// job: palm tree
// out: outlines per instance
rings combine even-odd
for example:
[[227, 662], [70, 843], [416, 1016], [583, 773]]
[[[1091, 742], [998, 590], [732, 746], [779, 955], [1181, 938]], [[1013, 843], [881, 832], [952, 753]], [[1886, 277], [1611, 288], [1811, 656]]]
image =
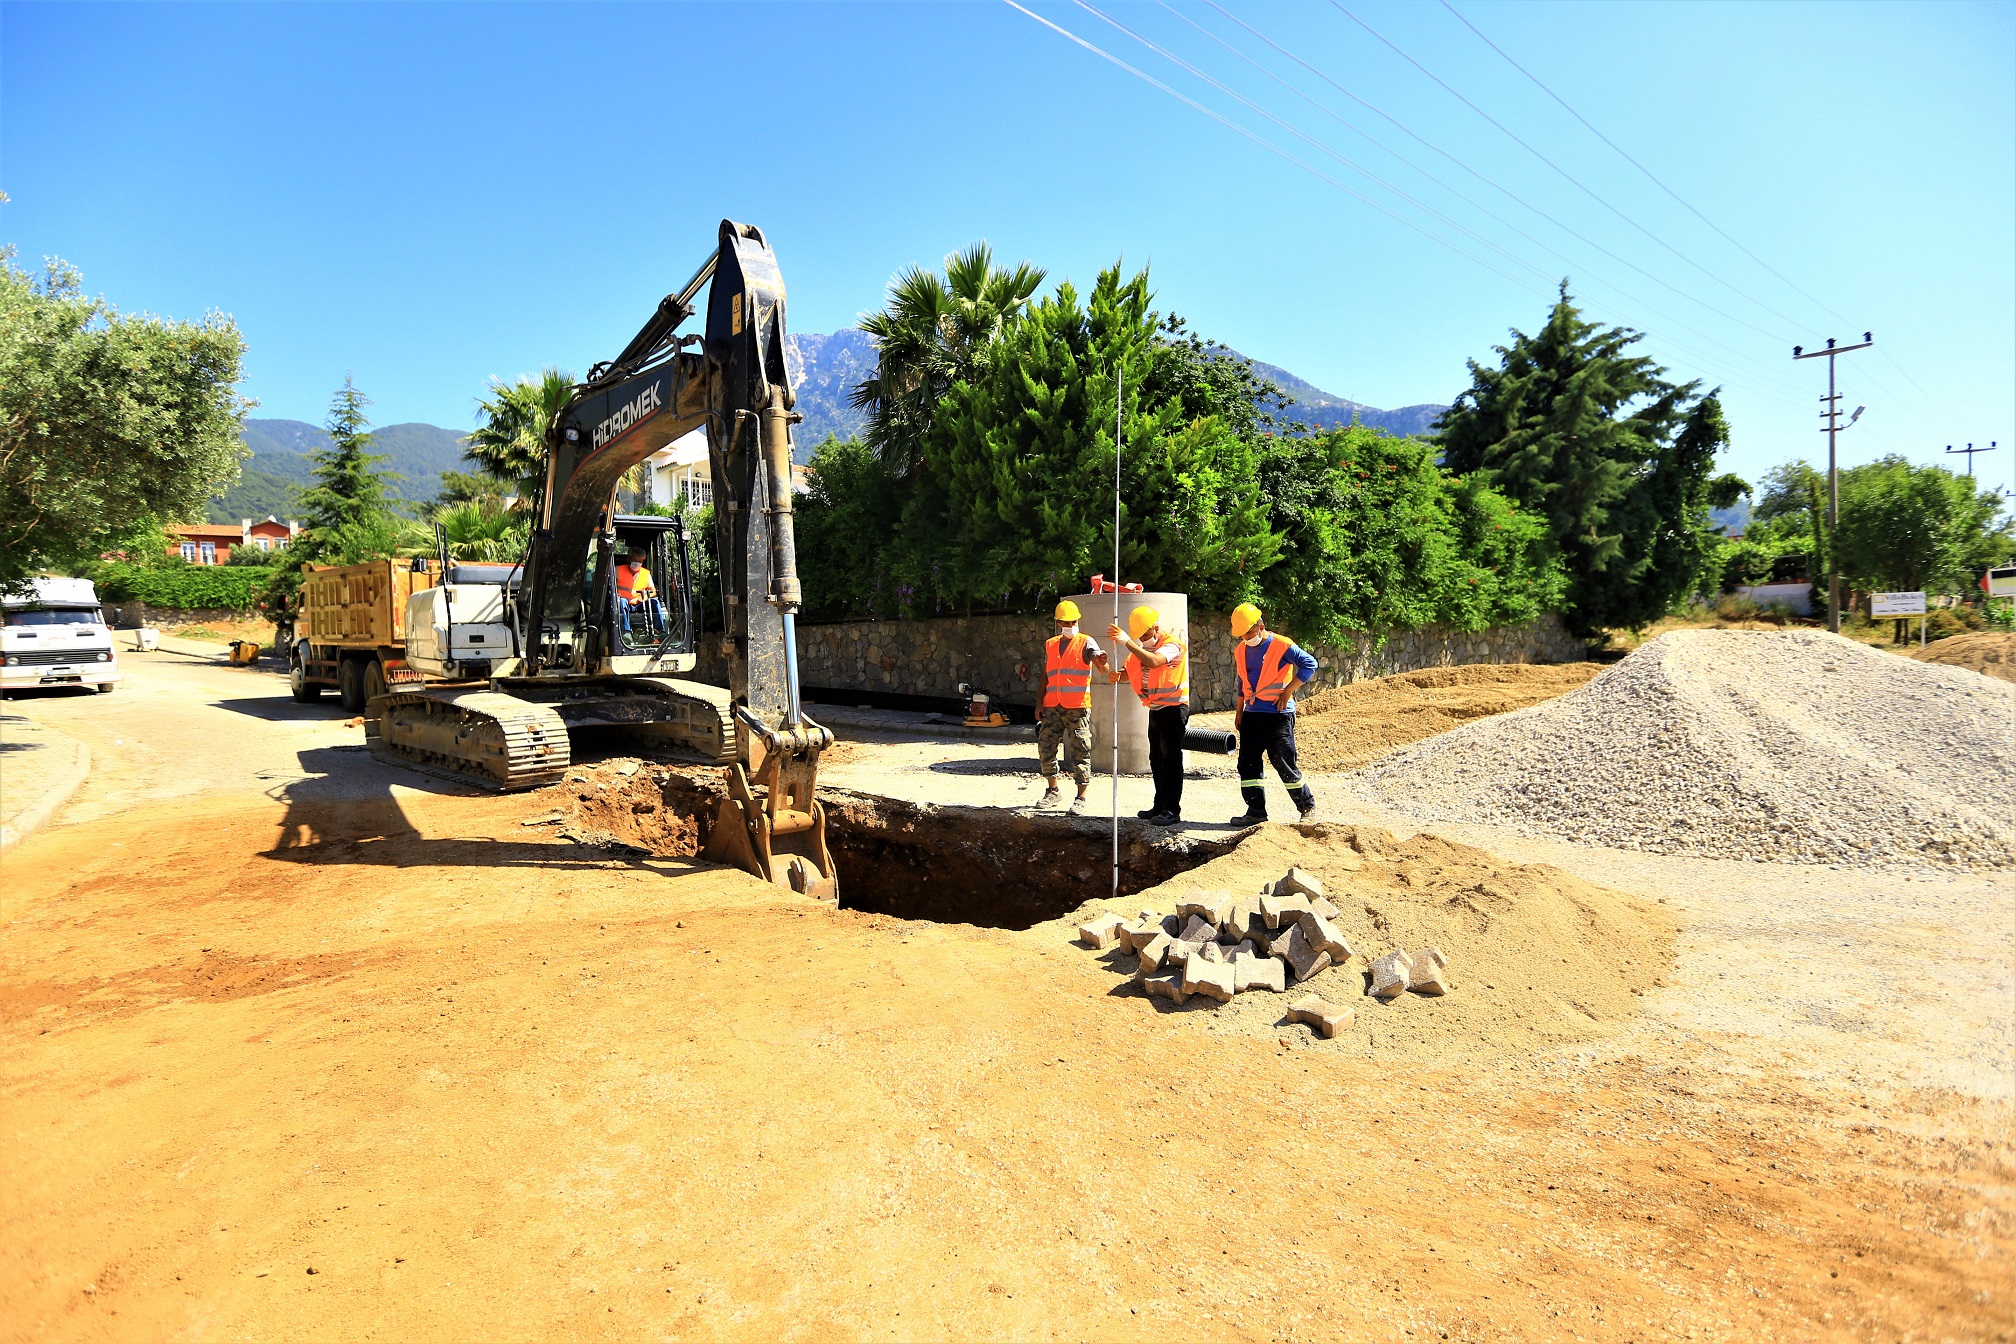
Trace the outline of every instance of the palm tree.
[[985, 349], [1024, 308], [1046, 273], [1024, 261], [1011, 271], [994, 267], [990, 245], [982, 241], [945, 258], [945, 278], [912, 266], [897, 275], [884, 311], [863, 316], [859, 326], [878, 342], [878, 371], [855, 388], [850, 398], [853, 406], [870, 410], [862, 437], [892, 469], [906, 472], [917, 464], [936, 404], [949, 386], [972, 373]]
[[573, 376], [549, 365], [538, 378], [521, 378], [511, 385], [493, 379], [489, 396], [478, 401], [484, 422], [465, 441], [464, 456], [494, 478], [513, 484], [519, 498], [519, 507], [526, 509], [544, 481], [546, 440], [554, 421], [576, 391]]
[[513, 561], [522, 553], [527, 538], [528, 520], [523, 513], [489, 501], [471, 501], [441, 508], [434, 512], [431, 521], [444, 528], [449, 556], [454, 559], [481, 562]]

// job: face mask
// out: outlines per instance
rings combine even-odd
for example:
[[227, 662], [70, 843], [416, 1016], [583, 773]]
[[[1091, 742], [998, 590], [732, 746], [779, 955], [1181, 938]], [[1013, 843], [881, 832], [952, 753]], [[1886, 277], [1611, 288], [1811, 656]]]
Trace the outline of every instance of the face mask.
[[1264, 633], [1256, 633], [1245, 638], [1242, 642], [1246, 647], [1257, 647], [1265, 637]]

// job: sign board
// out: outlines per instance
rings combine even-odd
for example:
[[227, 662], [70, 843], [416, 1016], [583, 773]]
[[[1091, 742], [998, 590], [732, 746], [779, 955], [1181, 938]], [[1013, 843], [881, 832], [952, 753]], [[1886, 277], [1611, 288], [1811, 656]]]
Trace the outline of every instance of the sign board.
[[1873, 618], [1914, 616], [1926, 615], [1926, 595], [1923, 591], [1907, 592], [1873, 593], [1871, 614]]
[[2016, 597], [2016, 566], [1991, 568], [1984, 577], [1981, 585], [1990, 597]]

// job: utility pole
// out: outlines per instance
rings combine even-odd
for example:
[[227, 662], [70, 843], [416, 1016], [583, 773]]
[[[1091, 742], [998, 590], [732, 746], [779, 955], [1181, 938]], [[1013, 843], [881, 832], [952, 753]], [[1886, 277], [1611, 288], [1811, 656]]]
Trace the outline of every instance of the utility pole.
[[[1802, 346], [1794, 346], [1794, 360], [1825, 357], [1828, 361], [1829, 391], [1821, 400], [1826, 408], [1820, 416], [1827, 421], [1822, 431], [1828, 435], [1828, 483], [1827, 522], [1828, 573], [1828, 630], [1838, 634], [1840, 629], [1840, 586], [1837, 542], [1839, 510], [1836, 440], [1841, 429], [1839, 403], [1841, 399], [1836, 388], [1835, 357], [1840, 354], [1867, 348], [1873, 345], [1873, 333], [1865, 332], [1861, 343], [1839, 347], [1834, 338], [1828, 338], [1825, 349], [1805, 353]], [[1858, 407], [1854, 418], [1859, 418], [1861, 411]]]
[[1950, 454], [1957, 453], [1965, 454], [1967, 458], [1967, 474], [1971, 481], [1973, 474], [1973, 468], [1972, 459], [1975, 454], [1991, 452], [1997, 448], [1997, 443], [1993, 440], [1987, 448], [1977, 448], [1970, 442], [1962, 449], [1956, 449], [1950, 445], [1945, 446], [1945, 452]]

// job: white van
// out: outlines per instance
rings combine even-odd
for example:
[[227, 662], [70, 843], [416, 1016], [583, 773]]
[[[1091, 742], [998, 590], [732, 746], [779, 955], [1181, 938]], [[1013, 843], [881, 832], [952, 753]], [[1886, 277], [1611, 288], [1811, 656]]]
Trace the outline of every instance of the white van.
[[27, 591], [0, 595], [0, 695], [10, 690], [60, 686], [93, 686], [99, 694], [113, 692], [120, 680], [116, 651], [91, 581], [63, 576], [31, 579]]

